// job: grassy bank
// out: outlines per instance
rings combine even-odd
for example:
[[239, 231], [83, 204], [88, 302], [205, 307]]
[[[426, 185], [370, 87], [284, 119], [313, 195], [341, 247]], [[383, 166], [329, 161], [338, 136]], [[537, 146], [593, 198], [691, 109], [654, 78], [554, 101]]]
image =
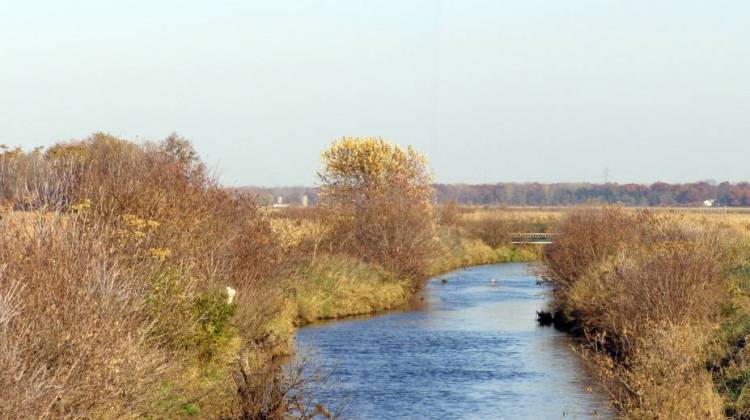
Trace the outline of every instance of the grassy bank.
[[746, 337], [750, 336], [748, 305], [750, 250], [748, 239], [748, 221], [744, 216], [730, 215], [724, 216], [633, 211], [616, 208], [574, 210], [566, 215], [559, 224], [555, 243], [547, 248], [543, 256], [547, 279], [554, 287], [554, 308], [558, 324], [578, 336], [585, 345], [586, 353], [597, 366], [617, 408], [625, 418], [747, 418], [750, 414], [747, 396], [749, 372], [745, 352]]
[[481, 239], [476, 237], [466, 236], [461, 233], [451, 229], [440, 229], [440, 248], [439, 255], [433, 263], [431, 269], [431, 274], [439, 274], [461, 267], [494, 263], [523, 262], [533, 261], [539, 258], [539, 248], [532, 246], [499, 245], [495, 247], [490, 246]]
[[[324, 255], [313, 263], [306, 263], [299, 266], [292, 278], [291, 295], [296, 307], [297, 325], [323, 320], [341, 318], [378, 312], [390, 309], [404, 307], [409, 301], [410, 296], [421, 287], [421, 283], [412, 279], [401, 277], [374, 264], [365, 262], [345, 255]], [[462, 237], [452, 232], [442, 232], [440, 242], [440, 253], [430, 266], [429, 276], [433, 276], [467, 266], [497, 263], [536, 261], [539, 255], [539, 249], [535, 247], [502, 246], [494, 249], [480, 239]]]
[[533, 245], [515, 245], [511, 243], [511, 233], [539, 233], [551, 231], [560, 213], [541, 211], [520, 211], [501, 208], [475, 208], [459, 207], [453, 204], [442, 205], [439, 214], [440, 221], [439, 238], [439, 252], [431, 267], [431, 272], [435, 274], [466, 266], [495, 263], [518, 262], [527, 262], [539, 259], [542, 247]]
[[[406, 306], [413, 293], [421, 287], [423, 281], [429, 277], [467, 266], [496, 263], [535, 261], [540, 257], [541, 246], [518, 246], [510, 244], [510, 233], [520, 231], [524, 232], [547, 231], [554, 221], [554, 215], [546, 213], [507, 211], [503, 209], [477, 210], [455, 208], [456, 217], [440, 224], [438, 228], [437, 250], [425, 275], [416, 279], [405, 277], [377, 265], [346, 254], [326, 252], [331, 247], [324, 241], [314, 242], [325, 229], [325, 221], [321, 220], [318, 209], [293, 209], [274, 212], [272, 224], [280, 237], [289, 238], [287, 252], [307, 255], [306, 259], [299, 261], [290, 282], [289, 295], [292, 305], [291, 316], [298, 325], [317, 321], [372, 313]], [[313, 259], [311, 249], [318, 249]]]
[[297, 322], [303, 324], [321, 320], [368, 314], [406, 305], [410, 293], [409, 288], [411, 283], [405, 279], [401, 279], [379, 267], [347, 256], [325, 255], [314, 262], [299, 267], [294, 276], [295, 285], [291, 290], [297, 309]]

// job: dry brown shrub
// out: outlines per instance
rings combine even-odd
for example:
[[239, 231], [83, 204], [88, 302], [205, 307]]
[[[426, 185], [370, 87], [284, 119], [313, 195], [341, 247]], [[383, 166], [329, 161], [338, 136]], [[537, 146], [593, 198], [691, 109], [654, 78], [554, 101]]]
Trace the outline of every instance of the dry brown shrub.
[[460, 206], [454, 201], [451, 201], [442, 205], [438, 209], [438, 223], [442, 226], [455, 226], [460, 222], [462, 213]]
[[719, 419], [724, 418], [723, 401], [715, 389], [710, 373], [704, 369], [705, 351], [712, 330], [709, 326], [679, 325], [665, 322], [652, 325], [646, 336], [642, 337], [640, 345], [634, 354], [629, 369], [618, 368], [616, 372], [619, 383], [626, 386], [621, 387], [617, 400], [621, 402], [621, 410], [631, 418]]
[[556, 236], [554, 242], [546, 248], [543, 257], [545, 271], [544, 275], [552, 284], [561, 301], [565, 301], [565, 295], [574, 283], [578, 281], [588, 271], [590, 267], [603, 262], [618, 252], [624, 242], [633, 237], [637, 227], [638, 220], [635, 215], [617, 207], [605, 207], [600, 209], [596, 208], [579, 208], [568, 213], [556, 226]]
[[107, 244], [97, 239], [100, 232], [79, 230], [76, 219], [65, 223], [59, 218], [49, 221], [41, 217], [23, 220], [23, 226], [17, 226], [10, 216], [1, 226], [0, 264], [3, 268], [0, 280], [1, 324], [0, 346], [3, 350], [0, 360], [0, 418], [45, 418], [82, 417], [94, 414], [107, 417], [132, 416], [150, 411], [150, 397], [178, 364], [170, 360], [171, 354], [157, 348], [149, 338], [149, 320], [144, 317], [147, 287], [144, 281], [149, 268], [138, 275], [120, 265], [117, 259], [109, 255]]
[[647, 212], [630, 212], [615, 208], [575, 210], [561, 221], [555, 243], [544, 252], [545, 275], [555, 289], [555, 304], [577, 327], [593, 351], [606, 355], [611, 364], [612, 391], [622, 413], [635, 418], [720, 418], [722, 414], [721, 400], [714, 388], [706, 364], [705, 348], [717, 325], [722, 304], [729, 296], [724, 271], [731, 256], [727, 244], [732, 241], [715, 227], [672, 215], [657, 215]]
[[307, 354], [289, 361], [273, 361], [243, 357], [239, 359], [233, 376], [238, 389], [237, 398], [237, 411], [232, 418], [247, 420], [280, 419], [295, 419], [304, 420], [341, 418], [346, 405], [346, 401], [341, 402], [337, 407], [326, 407], [315, 401], [315, 390], [329, 382], [330, 373], [313, 363]]
[[618, 357], [626, 356], [642, 332], [649, 329], [651, 322], [689, 323], [695, 321], [701, 322], [715, 316], [726, 291], [721, 276], [721, 262], [718, 250], [710, 235], [702, 235], [689, 242], [661, 242], [642, 248], [627, 248], [621, 251], [609, 261], [594, 267], [571, 286], [567, 294], [566, 307], [577, 318], [581, 320], [586, 330], [597, 336], [597, 341], [606, 346], [607, 350]]
[[[0, 224], [0, 267], [4, 268], [0, 289], [0, 338], [3, 392], [0, 417], [115, 417], [145, 415], [167, 416], [175, 414], [164, 400], [197, 401], [208, 397], [226, 382], [201, 385], [200, 367], [225, 362], [226, 352], [233, 352], [235, 328], [243, 343], [270, 347], [269, 323], [278, 315], [277, 302], [267, 297], [278, 295], [281, 285], [272, 281], [285, 268], [279, 263], [281, 254], [265, 217], [250, 199], [229, 195], [210, 178], [188, 143], [174, 135], [162, 142], [140, 145], [97, 133], [89, 139], [51, 147], [46, 153], [14, 151], [0, 155], [0, 184], [3, 201], [24, 212], [5, 213]], [[238, 290], [237, 304], [228, 305], [224, 291], [228, 285]], [[232, 313], [245, 321], [227, 325]], [[169, 396], [162, 392], [166, 383], [171, 390]]]

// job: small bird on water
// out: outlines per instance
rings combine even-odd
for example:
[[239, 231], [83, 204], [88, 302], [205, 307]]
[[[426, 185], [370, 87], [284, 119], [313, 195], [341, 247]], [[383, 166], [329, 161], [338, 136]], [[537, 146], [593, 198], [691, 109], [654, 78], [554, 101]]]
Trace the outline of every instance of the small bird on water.
[[496, 287], [496, 279], [494, 278], [492, 278], [490, 284], [491, 287]]

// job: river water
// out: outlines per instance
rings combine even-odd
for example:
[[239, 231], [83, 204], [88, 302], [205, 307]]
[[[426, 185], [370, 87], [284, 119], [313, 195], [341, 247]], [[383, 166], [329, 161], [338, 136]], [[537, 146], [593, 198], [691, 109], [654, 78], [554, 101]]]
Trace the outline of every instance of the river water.
[[[611, 418], [613, 414], [604, 395], [572, 349], [572, 342], [565, 334], [536, 324], [536, 311], [543, 308], [546, 301], [545, 290], [529, 272], [527, 264], [502, 264], [471, 267], [434, 278], [426, 286], [424, 307], [366, 318], [331, 322], [304, 327], [296, 334], [300, 352], [310, 352], [324, 369], [333, 370], [327, 387], [317, 390], [316, 398], [325, 405], [334, 406], [347, 399], [346, 417], [365, 419], [450, 419], [454, 418], [493, 419]], [[494, 277], [496, 286], [489, 285]]]

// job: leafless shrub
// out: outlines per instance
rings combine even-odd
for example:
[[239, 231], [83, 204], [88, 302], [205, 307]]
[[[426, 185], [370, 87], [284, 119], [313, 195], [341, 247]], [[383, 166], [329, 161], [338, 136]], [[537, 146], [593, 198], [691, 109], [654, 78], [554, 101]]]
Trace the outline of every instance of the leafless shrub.
[[[146, 398], [169, 372], [168, 354], [152, 346], [148, 339], [148, 320], [143, 318], [144, 288], [143, 280], [118, 268], [116, 260], [106, 255], [106, 245], [88, 235], [97, 233], [78, 231], [73, 222], [65, 223], [59, 218], [48, 221], [24, 220], [21, 227], [9, 221], [2, 225], [4, 244], [0, 250], [0, 260], [5, 267], [0, 290], [3, 318], [0, 347], [4, 349], [0, 374], [0, 417], [77, 417], [97, 413], [108, 416], [131, 415], [147, 408]], [[8, 279], [17, 279], [8, 285]]]
[[237, 386], [240, 411], [236, 418], [249, 420], [290, 418], [303, 420], [314, 419], [336, 419], [341, 417], [345, 404], [341, 404], [334, 410], [317, 402], [313, 388], [323, 386], [329, 381], [330, 373], [313, 364], [309, 358], [303, 356], [295, 358], [290, 362], [260, 363], [251, 361], [246, 357], [240, 359], [234, 372], [234, 379]]
[[458, 204], [454, 201], [450, 201], [442, 205], [438, 208], [438, 223], [442, 226], [455, 226], [460, 222], [461, 218], [461, 209]]

